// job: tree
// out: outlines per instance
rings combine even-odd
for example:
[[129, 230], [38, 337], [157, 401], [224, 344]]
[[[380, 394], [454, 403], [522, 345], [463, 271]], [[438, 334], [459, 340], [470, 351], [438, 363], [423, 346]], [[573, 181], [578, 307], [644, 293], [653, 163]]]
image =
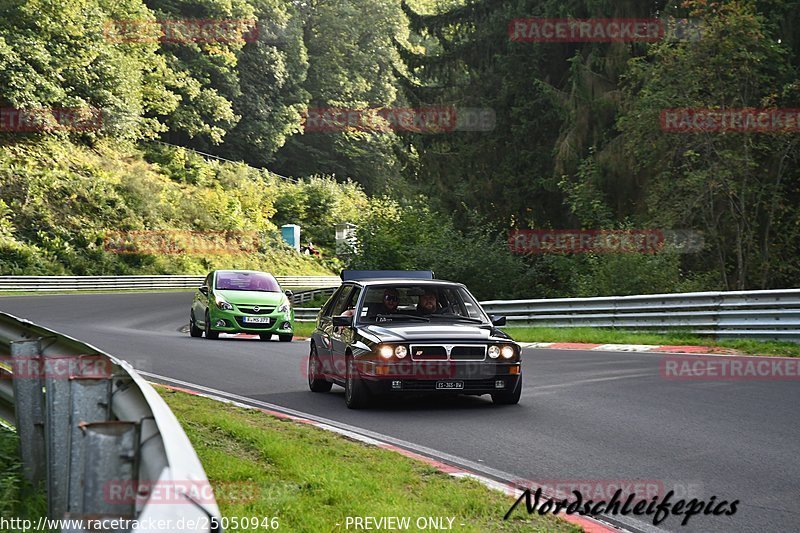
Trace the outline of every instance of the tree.
[[798, 107], [797, 69], [789, 64], [787, 49], [774, 37], [752, 4], [738, 1], [722, 4], [691, 1], [692, 15], [703, 21], [703, 39], [693, 43], [661, 43], [652, 47], [647, 57], [632, 61], [625, 92], [626, 110], [619, 123], [632, 165], [646, 182], [651, 220], [665, 227], [683, 226], [703, 230], [711, 246], [704, 260], [715, 261], [724, 289], [764, 288], [790, 285], [796, 270], [778, 266], [797, 257], [799, 237], [797, 222], [799, 140], [784, 132], [762, 133], [714, 132], [669, 133], [660, 128], [660, 112], [670, 108], [732, 109]]

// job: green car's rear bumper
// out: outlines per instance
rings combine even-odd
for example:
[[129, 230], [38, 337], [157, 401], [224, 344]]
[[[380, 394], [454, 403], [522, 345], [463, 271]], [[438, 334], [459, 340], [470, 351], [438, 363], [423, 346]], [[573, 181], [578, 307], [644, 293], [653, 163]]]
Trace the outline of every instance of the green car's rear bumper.
[[[294, 312], [292, 308], [288, 313], [275, 312], [268, 314], [254, 315], [241, 312], [237, 310], [224, 310], [213, 307], [209, 309], [211, 328], [215, 331], [226, 333], [244, 333], [253, 334], [268, 333], [282, 335], [289, 335], [293, 333]], [[266, 317], [270, 319], [268, 324], [248, 324], [244, 322], [244, 317], [253, 317], [251, 316]], [[225, 321], [223, 326], [220, 321]]]

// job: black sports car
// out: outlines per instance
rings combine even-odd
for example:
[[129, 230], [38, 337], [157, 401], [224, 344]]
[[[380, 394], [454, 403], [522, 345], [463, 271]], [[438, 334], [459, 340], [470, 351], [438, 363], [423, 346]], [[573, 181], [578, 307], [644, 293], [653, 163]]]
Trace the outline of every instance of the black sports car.
[[349, 408], [365, 407], [374, 395], [412, 393], [481, 395], [490, 394], [495, 404], [517, 404], [521, 393], [521, 350], [519, 345], [497, 327], [505, 324], [505, 317], [488, 317], [463, 284], [434, 279], [431, 271], [343, 271], [343, 283], [321, 309], [312, 335], [308, 365], [309, 388], [315, 392], [328, 392], [334, 383], [345, 388], [345, 401]]

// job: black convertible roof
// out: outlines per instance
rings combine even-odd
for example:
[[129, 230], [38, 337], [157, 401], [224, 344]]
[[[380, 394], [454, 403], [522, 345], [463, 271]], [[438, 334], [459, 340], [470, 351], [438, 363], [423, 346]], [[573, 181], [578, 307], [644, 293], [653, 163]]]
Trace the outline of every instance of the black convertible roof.
[[432, 270], [417, 270], [413, 271], [407, 270], [342, 270], [341, 275], [342, 281], [367, 280], [392, 279], [402, 279], [431, 280], [435, 278]]

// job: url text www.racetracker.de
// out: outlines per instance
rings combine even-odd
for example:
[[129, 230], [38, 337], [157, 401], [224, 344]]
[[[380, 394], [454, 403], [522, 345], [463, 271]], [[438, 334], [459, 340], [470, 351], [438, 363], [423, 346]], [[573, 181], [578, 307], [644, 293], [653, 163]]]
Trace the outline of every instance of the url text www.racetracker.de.
[[46, 532], [55, 531], [131, 531], [160, 533], [171, 532], [207, 530], [215, 531], [236, 530], [265, 531], [276, 530], [280, 528], [280, 523], [278, 518], [274, 516], [268, 517], [251, 516], [247, 517], [228, 517], [201, 516], [194, 518], [160, 519], [155, 518], [135, 519], [118, 518], [66, 519], [53, 519], [41, 517], [37, 520], [0, 517], [0, 531], [4, 532], [23, 533], [38, 531]]
[[690, 500], [680, 499], [671, 502], [674, 491], [667, 492], [662, 498], [657, 495], [649, 499], [637, 499], [635, 493], [629, 493], [623, 504], [622, 497], [622, 489], [617, 490], [610, 500], [586, 500], [579, 490], [572, 491], [575, 500], [548, 498], [542, 502], [542, 488], [537, 488], [533, 494], [529, 487], [518, 498], [504, 516], [504, 520], [508, 520], [515, 508], [524, 500], [528, 514], [538, 513], [540, 516], [550, 512], [557, 516], [562, 510], [569, 515], [577, 513], [583, 516], [614, 515], [652, 515], [653, 525], [660, 525], [670, 514], [683, 517], [681, 524], [685, 526], [692, 516], [700, 514], [718, 516], [732, 516], [737, 512], [738, 499], [731, 502], [724, 500], [717, 501], [717, 496], [713, 496], [707, 501], [694, 498]]

